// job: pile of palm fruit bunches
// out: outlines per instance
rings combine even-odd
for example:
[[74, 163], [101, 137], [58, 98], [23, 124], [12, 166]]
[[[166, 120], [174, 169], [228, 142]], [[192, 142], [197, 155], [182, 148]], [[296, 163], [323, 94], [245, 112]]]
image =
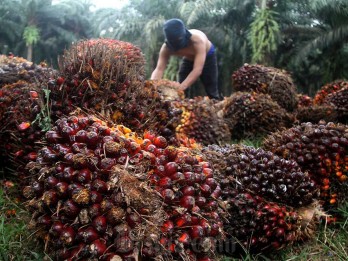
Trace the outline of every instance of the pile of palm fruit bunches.
[[[144, 57], [139, 48], [127, 42], [109, 39], [92, 39], [74, 43], [59, 59], [59, 70], [50, 69], [45, 64], [35, 65], [20, 57], [0, 56], [0, 132], [1, 156], [12, 171], [6, 178], [15, 178], [32, 221], [28, 226], [43, 243], [52, 260], [219, 260], [221, 256], [236, 255], [246, 249], [253, 253], [268, 252], [313, 238], [321, 220], [334, 212], [339, 203], [347, 199], [348, 151], [348, 127], [341, 123], [304, 123], [296, 125], [298, 108], [312, 106], [313, 101], [296, 93], [288, 73], [268, 67], [246, 65], [233, 74], [239, 90], [223, 101], [217, 102], [204, 97], [187, 99], [182, 92], [176, 90], [178, 83], [166, 80], [145, 80]], [[240, 139], [258, 134], [268, 135], [261, 148], [231, 144], [230, 138]], [[344, 101], [345, 91], [329, 101]], [[285, 101], [278, 99], [282, 94], [289, 98]]]

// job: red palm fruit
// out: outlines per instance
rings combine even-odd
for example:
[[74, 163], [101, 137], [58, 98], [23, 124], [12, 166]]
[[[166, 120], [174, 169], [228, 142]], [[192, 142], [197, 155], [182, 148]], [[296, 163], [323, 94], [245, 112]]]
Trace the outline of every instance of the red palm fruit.
[[203, 227], [199, 225], [193, 225], [190, 229], [190, 234], [191, 238], [195, 239], [200, 238], [201, 238], [205, 235]]
[[98, 239], [94, 241], [89, 245], [88, 250], [92, 257], [99, 257], [103, 255], [107, 248], [105, 242], [99, 239]]
[[181, 206], [189, 210], [193, 208], [195, 205], [195, 198], [192, 196], [185, 196], [187, 195], [183, 196], [180, 200], [180, 206]]
[[185, 232], [181, 234], [180, 234], [178, 238], [178, 242], [182, 243], [184, 246], [188, 246], [191, 242], [191, 239], [189, 234]]
[[172, 201], [175, 197], [174, 191], [172, 189], [166, 188], [168, 189], [163, 189], [161, 192], [161, 196], [162, 196], [165, 203], [171, 203]]
[[167, 176], [170, 176], [177, 172], [178, 168], [178, 164], [175, 162], [169, 162], [167, 163], [166, 163], [164, 167], [165, 167], [165, 172]]
[[102, 193], [106, 193], [107, 189], [108, 190], [106, 182], [100, 179], [96, 179], [92, 181], [91, 188], [98, 192]]
[[194, 185], [196, 183], [195, 174], [192, 172], [188, 171], [183, 173], [185, 177], [185, 183], [188, 185]]
[[29, 122], [22, 122], [22, 123], [17, 126], [17, 127], [19, 131], [23, 131], [29, 128], [31, 125]]
[[51, 207], [57, 204], [58, 200], [58, 197], [56, 191], [52, 190], [47, 190], [49, 191], [45, 191], [42, 197], [42, 200], [44, 204], [48, 207]]
[[87, 168], [83, 169], [82, 169], [78, 171], [77, 175], [75, 175], [75, 177], [76, 181], [83, 184], [88, 183], [90, 182], [92, 178], [92, 174], [90, 170]]
[[211, 187], [207, 184], [202, 184], [200, 187], [200, 191], [203, 196], [210, 196], [212, 192], [212, 191]]
[[203, 168], [203, 172], [206, 176], [206, 178], [212, 178], [213, 176], [213, 170], [211, 168], [205, 167]]
[[167, 177], [165, 177], [161, 178], [158, 182], [158, 184], [162, 189], [167, 188], [171, 188], [173, 184], [171, 178]]
[[133, 212], [126, 215], [126, 220], [128, 224], [131, 228], [133, 228], [140, 224], [141, 222], [141, 217], [137, 214]]
[[162, 136], [156, 136], [153, 141], [153, 144], [157, 147], [163, 149], [167, 147], [167, 143], [168, 144], [166, 139]]
[[67, 215], [70, 219], [76, 218], [80, 211], [80, 209], [77, 205], [73, 200], [69, 199], [63, 203], [63, 207], [62, 210], [66, 216]]
[[194, 196], [196, 192], [196, 189], [192, 186], [185, 186], [181, 188], [180, 191], [182, 192], [184, 196]]
[[62, 233], [64, 226], [64, 224], [60, 221], [55, 221], [52, 225], [49, 231], [49, 233], [55, 237], [55, 238], [59, 238], [60, 234]]
[[195, 198], [195, 202], [197, 206], [201, 208], [204, 207], [207, 201], [206, 197], [201, 196], [198, 196]]
[[90, 226], [86, 228], [83, 228], [77, 231], [76, 238], [77, 242], [91, 243], [92, 242], [100, 237], [95, 227]]
[[107, 219], [103, 216], [98, 216], [94, 218], [92, 222], [92, 225], [96, 230], [97, 231], [102, 234], [106, 231], [107, 227]]
[[145, 131], [143, 137], [144, 135], [144, 139], [148, 139], [149, 140], [153, 143], [154, 140], [156, 136], [153, 132], [149, 131]]
[[74, 244], [76, 232], [75, 231], [71, 226], [65, 226], [63, 230], [61, 232], [59, 238], [62, 243], [67, 246], [70, 246]]
[[176, 218], [175, 222], [175, 226], [178, 227], [182, 227], [191, 225], [191, 215], [187, 213], [181, 215], [177, 218]]
[[57, 184], [59, 181], [56, 177], [52, 176], [47, 177], [44, 181], [44, 185], [46, 189], [51, 189], [55, 188]]
[[184, 183], [185, 179], [185, 175], [181, 172], [177, 172], [173, 173], [170, 177], [173, 181], [178, 182], [183, 181]]
[[51, 217], [47, 215], [42, 215], [44, 216], [40, 216], [37, 220], [37, 223], [39, 226], [43, 226], [47, 228], [51, 227], [52, 223], [52, 219]]
[[162, 232], [167, 235], [171, 235], [173, 233], [174, 229], [174, 223], [172, 221], [168, 220], [164, 221], [162, 226], [161, 229]]

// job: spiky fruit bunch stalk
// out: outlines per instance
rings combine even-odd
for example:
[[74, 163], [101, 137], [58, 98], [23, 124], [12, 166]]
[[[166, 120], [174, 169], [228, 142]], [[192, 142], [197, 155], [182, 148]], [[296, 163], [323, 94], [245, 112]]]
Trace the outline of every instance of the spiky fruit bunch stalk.
[[27, 170], [38, 179], [24, 188], [23, 193], [29, 200], [28, 206], [34, 213], [33, 219], [47, 241], [49, 252], [58, 260], [92, 259], [109, 260], [113, 258], [119, 260], [136, 260], [139, 254], [143, 258], [161, 258], [184, 260], [197, 257], [210, 259], [214, 249], [213, 239], [221, 235], [223, 225], [218, 215], [219, 207], [215, 197], [220, 191], [208, 163], [202, 161], [202, 155], [185, 148], [169, 146], [165, 137], [146, 132], [142, 138], [123, 125], [112, 126], [92, 116], [80, 116], [62, 118], [56, 122], [56, 126], [46, 133], [47, 145], [40, 150], [36, 161], [28, 163]]
[[182, 134], [186, 135], [187, 137], [195, 139], [196, 141], [206, 145], [211, 144], [217, 144], [226, 143], [230, 141], [231, 135], [228, 126], [222, 116], [218, 115], [218, 113], [215, 108], [215, 102], [207, 98], [201, 97], [197, 97], [193, 99], [186, 99], [178, 101], [173, 101], [174, 106], [182, 110], [183, 111], [180, 124], [177, 126], [176, 131], [179, 135]]
[[269, 150], [278, 155], [287, 159], [295, 160], [300, 166], [303, 171], [307, 171], [320, 187], [320, 196], [323, 201], [324, 206], [329, 209], [334, 208], [339, 201], [347, 197], [348, 156], [348, 130], [347, 125], [330, 123], [320, 123], [316, 124], [308, 123], [303, 123], [289, 129], [277, 132], [267, 137], [263, 143], [263, 148]]
[[299, 123], [307, 122], [318, 123], [321, 121], [330, 122], [337, 122], [338, 120], [338, 115], [337, 111], [333, 106], [329, 105], [323, 105], [325, 104], [321, 105], [313, 105], [305, 107], [300, 107], [296, 110], [295, 114], [296, 120]]
[[[242, 247], [252, 252], [259, 252], [279, 249], [300, 240], [304, 240], [311, 237], [315, 230], [318, 219], [316, 211], [318, 211], [315, 201], [317, 194], [317, 189], [314, 183], [307, 174], [302, 172], [295, 161], [283, 159], [271, 152], [243, 145], [227, 145], [223, 146], [211, 145], [202, 149], [205, 158], [212, 166], [221, 187], [221, 195], [229, 214], [225, 223], [225, 232], [230, 236], [229, 240], [235, 243], [240, 243]], [[311, 215], [307, 217], [304, 210], [310, 211]]]
[[297, 106], [298, 100], [296, 88], [290, 75], [285, 70], [281, 70], [273, 67], [268, 67], [261, 65], [256, 64], [252, 65], [246, 64], [241, 67], [232, 74], [232, 86], [235, 91], [248, 92], [253, 92], [269, 94], [273, 100], [279, 104], [283, 108], [288, 111], [292, 112]]
[[334, 107], [338, 114], [339, 121], [344, 123], [348, 123], [348, 82], [347, 85], [339, 90], [335, 92], [329, 94], [326, 99], [326, 102]]
[[217, 179], [223, 184], [235, 183], [242, 188], [265, 198], [266, 200], [280, 203], [294, 207], [299, 207], [309, 205], [314, 199], [318, 198], [318, 188], [313, 180], [309, 177], [307, 173], [302, 172], [298, 164], [293, 160], [287, 160], [276, 155], [270, 151], [266, 151], [260, 148], [255, 148], [250, 146], [233, 144], [222, 146], [213, 145], [203, 148], [203, 152], [207, 161], [213, 165], [217, 172]]
[[1, 153], [5, 158], [8, 163], [6, 167], [13, 170], [9, 172], [20, 177], [19, 181], [24, 182], [26, 179], [22, 176], [25, 165], [31, 160], [35, 160], [37, 155], [35, 145], [43, 136], [45, 131], [50, 128], [50, 119], [49, 110], [44, 90], [39, 84], [28, 83], [24, 81], [19, 81], [15, 83], [6, 85], [0, 88], [0, 127], [0, 149]]
[[325, 101], [327, 96], [331, 93], [333, 93], [347, 86], [348, 86], [348, 82], [343, 80], [339, 80], [332, 82], [328, 83], [320, 88], [317, 92], [314, 97], [313, 102], [316, 105], [320, 105], [326, 103]]
[[239, 139], [264, 135], [283, 128], [291, 126], [294, 120], [293, 116], [288, 113], [275, 102], [271, 98], [269, 95], [260, 93], [236, 92], [226, 99], [223, 110], [223, 117], [228, 125], [233, 139]]
[[11, 84], [15, 83], [20, 80], [33, 83], [37, 82], [41, 82], [47, 75], [51, 75], [53, 77], [56, 73], [56, 71], [49, 67], [43, 62], [38, 65], [31, 62], [21, 57], [0, 55], [0, 88], [7, 84]]

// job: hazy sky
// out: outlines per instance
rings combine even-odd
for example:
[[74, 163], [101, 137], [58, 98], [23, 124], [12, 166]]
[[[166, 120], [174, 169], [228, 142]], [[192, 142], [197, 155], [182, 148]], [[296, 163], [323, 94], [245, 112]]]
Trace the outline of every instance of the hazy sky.
[[106, 7], [115, 8], [121, 8], [129, 1], [127, 0], [93, 0], [91, 1], [95, 6], [97, 8], [108, 8]]
[[[94, 4], [95, 8], [121, 8], [126, 4], [128, 3], [128, 0], [91, 0], [91, 3]], [[61, 0], [53, 0], [53, 3], [58, 2]]]

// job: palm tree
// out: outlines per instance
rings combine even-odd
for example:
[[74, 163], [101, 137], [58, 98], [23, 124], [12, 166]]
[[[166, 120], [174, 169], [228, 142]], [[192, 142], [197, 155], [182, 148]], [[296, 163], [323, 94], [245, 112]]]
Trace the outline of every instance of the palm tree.
[[23, 25], [21, 22], [21, 18], [16, 9], [17, 5], [15, 1], [9, 0], [3, 0], [0, 6], [0, 22], [1, 26], [0, 27], [0, 53], [6, 53], [10, 51], [13, 51], [12, 48], [15, 44], [21, 37], [23, 29]]
[[16, 28], [20, 33], [15, 42], [11, 43], [11, 47], [16, 55], [22, 56], [26, 56], [29, 61], [33, 60], [34, 62], [38, 63], [44, 60], [52, 63], [52, 65], [57, 65], [57, 56], [74, 41], [83, 38], [88, 38], [92, 36], [90, 19], [91, 19], [90, 3], [82, 0], [68, 0], [62, 1], [53, 5], [51, 0], [5, 0], [12, 2], [15, 15], [9, 18], [9, 22], [16, 23]]
[[[345, 62], [348, 58], [348, 45], [346, 44], [348, 39], [348, 4], [346, 0], [329, 0], [297, 1], [290, 1], [291, 8], [285, 8], [289, 11], [282, 13], [281, 17], [287, 17], [291, 19], [292, 23], [288, 22], [282, 31], [285, 37], [280, 51], [284, 51], [278, 56], [278, 65], [285, 66], [291, 71], [300, 88], [304, 92], [312, 96], [319, 87], [326, 83], [337, 79], [348, 78], [348, 64]], [[291, 16], [285, 14], [292, 14]]]

